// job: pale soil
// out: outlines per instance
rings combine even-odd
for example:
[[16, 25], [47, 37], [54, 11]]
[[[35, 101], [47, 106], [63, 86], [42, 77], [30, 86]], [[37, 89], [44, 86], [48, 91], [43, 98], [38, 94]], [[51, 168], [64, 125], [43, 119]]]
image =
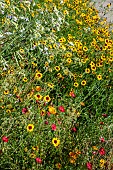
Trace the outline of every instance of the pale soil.
[[[109, 23], [111, 23], [113, 23], [113, 0], [92, 0], [93, 3], [96, 3], [94, 5], [99, 12], [99, 16], [102, 17], [106, 18]], [[110, 2], [111, 4], [111, 5], [109, 9], [109, 11], [108, 9], [106, 13], [105, 14], [105, 9]], [[112, 24], [112, 28], [113, 28], [113, 24]]]

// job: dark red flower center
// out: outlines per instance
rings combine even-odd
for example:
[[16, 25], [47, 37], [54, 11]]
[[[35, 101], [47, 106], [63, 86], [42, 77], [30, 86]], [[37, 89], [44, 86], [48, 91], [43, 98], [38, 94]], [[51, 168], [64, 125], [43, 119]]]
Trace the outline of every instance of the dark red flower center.
[[57, 142], [57, 140], [54, 140], [55, 145]]
[[39, 75], [38, 73], [38, 77], [41, 77], [40, 73]]
[[29, 126], [29, 130], [33, 129], [32, 128], [32, 126]]
[[46, 100], [49, 100], [49, 97], [46, 97]]
[[40, 98], [40, 95], [37, 95], [37, 98]]

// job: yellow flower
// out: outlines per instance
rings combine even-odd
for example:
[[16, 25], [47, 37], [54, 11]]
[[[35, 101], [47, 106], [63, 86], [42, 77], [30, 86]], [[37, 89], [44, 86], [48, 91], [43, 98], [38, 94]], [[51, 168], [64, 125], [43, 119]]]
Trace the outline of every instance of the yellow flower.
[[82, 78], [84, 76], [81, 74], [79, 74], [79, 77]]
[[41, 5], [39, 4], [36, 5], [38, 6], [36, 7], [41, 8]]
[[53, 138], [52, 140], [52, 144], [56, 147], [60, 144], [60, 140], [56, 138]]
[[6, 95], [10, 94], [9, 93], [9, 90], [5, 90], [4, 93]]
[[64, 10], [63, 13], [65, 15], [69, 14], [70, 13], [66, 10]]
[[24, 151], [27, 152], [28, 150], [27, 146], [26, 148], [25, 146]]
[[10, 114], [12, 112], [10, 111], [12, 110], [8, 109], [5, 111]]
[[60, 71], [60, 67], [59, 66], [55, 66], [55, 70], [58, 71]]
[[43, 40], [42, 43], [44, 45], [46, 45], [46, 40]]
[[104, 62], [106, 59], [107, 58], [103, 55], [102, 54], [101, 58]]
[[56, 114], [56, 109], [52, 106], [48, 106], [48, 111], [52, 114]]
[[0, 108], [4, 109], [6, 107], [4, 106], [0, 106]]
[[75, 87], [78, 87], [79, 84], [76, 82], [74, 84]]
[[31, 91], [31, 92], [27, 94], [27, 98], [30, 99], [32, 97], [33, 93], [33, 91]]
[[81, 116], [80, 115], [80, 112], [76, 112], [77, 117]]
[[95, 63], [91, 61], [90, 64], [91, 67], [96, 65], [95, 64]]
[[8, 4], [6, 5], [10, 5], [10, 1], [9, 0], [5, 0], [5, 2]]
[[74, 164], [75, 162], [76, 161], [72, 158], [68, 161], [70, 161], [70, 163]]
[[80, 102], [81, 107], [82, 106], [85, 106], [85, 103], [84, 102]]
[[102, 168], [105, 164], [106, 161], [103, 159], [101, 159], [100, 162], [100, 167]]
[[56, 32], [56, 29], [54, 28], [52, 28], [52, 32]]
[[98, 76], [97, 74], [97, 79], [100, 80], [102, 80], [102, 75], [100, 73]]
[[37, 63], [33, 62], [32, 63], [34, 69], [37, 65]]
[[95, 146], [92, 146], [93, 150], [97, 150], [99, 149]]
[[113, 57], [110, 57], [108, 60], [108, 62], [113, 62]]
[[62, 78], [64, 77], [60, 74], [62, 73], [59, 73], [57, 74], [58, 78]]
[[54, 56], [52, 55], [50, 55], [49, 58], [50, 60], [54, 60]]
[[37, 91], [41, 91], [41, 87], [40, 86], [36, 86], [35, 90]]
[[32, 11], [31, 16], [34, 17], [35, 15], [34, 11], [33, 13]]
[[17, 91], [17, 87], [15, 86], [13, 91], [14, 95]]
[[110, 2], [108, 5], [107, 3], [107, 7], [110, 8], [111, 4]]
[[62, 45], [60, 45], [60, 49], [63, 49], [65, 51], [66, 50], [66, 46]]
[[90, 73], [90, 69], [88, 68], [87, 68], [84, 70], [86, 71], [84, 72], [89, 74]]
[[38, 151], [39, 149], [39, 147], [38, 146], [34, 146], [33, 145], [32, 150], [36, 151], [34, 150]]
[[40, 80], [42, 77], [42, 73], [38, 72], [35, 74], [35, 79]]
[[25, 76], [23, 79], [24, 82], [27, 82], [28, 80]]
[[73, 61], [69, 58], [66, 59], [68, 60], [66, 60], [68, 64], [69, 64]]
[[77, 154], [73, 152], [70, 152], [69, 154], [71, 158], [73, 158], [75, 161], [77, 158]]
[[96, 71], [96, 67], [95, 66], [91, 66], [91, 70], [94, 71]]
[[113, 51], [110, 51], [110, 56], [113, 56]]
[[24, 49], [20, 48], [20, 53], [24, 54], [22, 53], [24, 53]]
[[54, 84], [50, 83], [48, 83], [48, 86], [53, 89], [54, 88]]
[[66, 57], [72, 57], [72, 53], [71, 52], [67, 52], [66, 55]]
[[41, 116], [45, 116], [46, 115], [46, 111], [44, 109], [42, 110], [41, 110], [40, 114]]
[[52, 99], [48, 96], [50, 95], [48, 95], [44, 97], [44, 101], [47, 102], [48, 102]]
[[36, 100], [41, 100], [42, 98], [42, 94], [41, 96], [39, 93], [35, 95], [34, 96]]
[[62, 43], [66, 41], [67, 40], [63, 37], [59, 39], [59, 42]]
[[88, 51], [88, 49], [85, 45], [83, 48], [84, 51]]
[[49, 63], [47, 62], [45, 62], [45, 67], [48, 67], [49, 65]]
[[61, 169], [61, 164], [59, 163], [57, 163], [56, 166], [57, 169]]
[[53, 44], [53, 47], [54, 49], [58, 47], [57, 46], [56, 44]]
[[81, 154], [81, 151], [77, 149], [76, 150], [76, 154], [79, 155]]
[[50, 49], [52, 49], [52, 45], [49, 44], [48, 47]]
[[29, 157], [34, 159], [35, 157], [36, 159], [36, 155], [33, 153], [32, 152], [29, 156]]
[[81, 83], [82, 86], [85, 86], [86, 84], [86, 80], [83, 80]]
[[32, 124], [28, 124], [27, 129], [28, 132], [32, 132], [34, 128], [34, 125]]

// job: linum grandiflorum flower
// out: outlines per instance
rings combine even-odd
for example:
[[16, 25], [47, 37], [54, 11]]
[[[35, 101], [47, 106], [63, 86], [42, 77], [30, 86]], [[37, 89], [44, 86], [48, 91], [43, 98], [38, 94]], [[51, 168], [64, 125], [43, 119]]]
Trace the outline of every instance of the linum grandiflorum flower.
[[76, 96], [74, 92], [72, 91], [68, 94], [72, 97], [75, 98]]
[[105, 149], [101, 147], [99, 150], [99, 154], [102, 156], [106, 154]]
[[101, 115], [105, 118], [109, 116], [107, 114], [103, 114]]
[[39, 165], [40, 164], [42, 163], [42, 159], [38, 157], [37, 156], [36, 161]]
[[9, 137], [3, 136], [2, 139], [2, 141], [7, 143], [9, 139], [7, 138]]
[[100, 139], [101, 142], [105, 142], [105, 140], [102, 136]]
[[59, 111], [64, 112], [65, 112], [65, 110], [63, 106], [59, 106], [58, 109]]
[[28, 112], [28, 109], [26, 108], [22, 108], [22, 113], [24, 114]]
[[88, 162], [87, 161], [86, 166], [88, 170], [92, 170], [92, 163]]
[[32, 132], [34, 128], [34, 125], [32, 124], [28, 124], [27, 129], [28, 132]]
[[52, 123], [51, 128], [54, 132], [56, 130], [56, 126], [57, 125], [53, 124]]
[[70, 130], [72, 130], [72, 132], [77, 132], [77, 131], [76, 127], [74, 127]]

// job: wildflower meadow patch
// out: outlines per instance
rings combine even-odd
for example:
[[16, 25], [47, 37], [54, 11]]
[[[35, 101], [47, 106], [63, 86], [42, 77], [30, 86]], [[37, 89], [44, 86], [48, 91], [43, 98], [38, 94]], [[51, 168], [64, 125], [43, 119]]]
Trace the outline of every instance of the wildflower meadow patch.
[[[1, 122], [0, 129], [1, 133], [0, 156], [1, 156], [0, 167], [3, 170], [7, 169], [18, 170], [54, 170], [58, 169], [65, 170], [113, 170], [113, 35], [112, 24], [107, 22], [106, 18], [101, 18], [98, 11], [90, 0], [31, 0], [27, 1], [21, 0], [0, 0], [0, 10], [1, 19], [0, 48], [1, 52], [0, 59], [0, 114]], [[104, 10], [109, 10], [111, 4], [108, 4]]]

